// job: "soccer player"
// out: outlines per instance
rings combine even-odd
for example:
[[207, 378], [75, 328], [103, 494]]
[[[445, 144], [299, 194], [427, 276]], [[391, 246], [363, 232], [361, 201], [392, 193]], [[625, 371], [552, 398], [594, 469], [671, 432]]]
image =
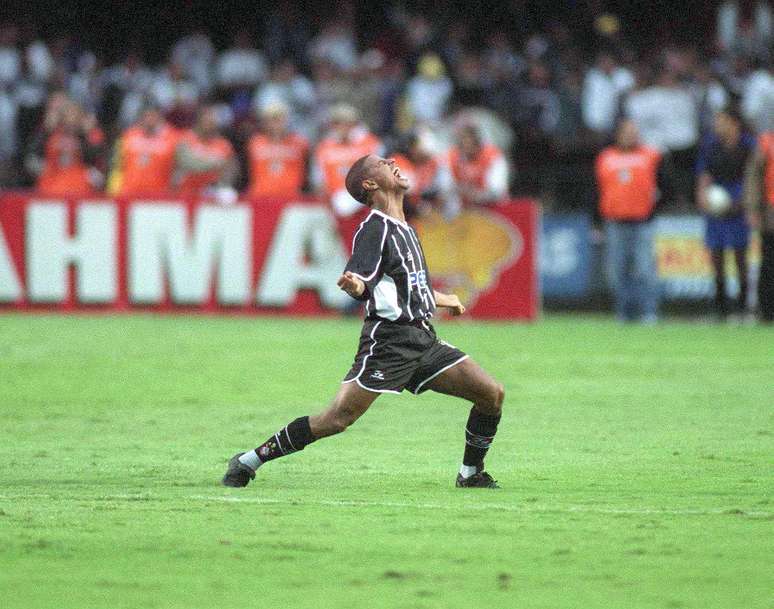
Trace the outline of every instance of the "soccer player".
[[438, 338], [430, 321], [437, 307], [447, 308], [454, 315], [461, 315], [465, 310], [458, 297], [433, 291], [422, 249], [414, 230], [406, 224], [403, 209], [403, 198], [410, 185], [393, 160], [370, 154], [357, 160], [347, 174], [345, 182], [349, 195], [372, 210], [354, 236], [352, 255], [338, 282], [339, 287], [354, 298], [365, 302], [366, 317], [354, 362], [330, 405], [319, 414], [297, 418], [253, 450], [232, 456], [222, 481], [225, 486], [244, 487], [255, 477], [256, 470], [267, 462], [303, 449], [312, 442], [344, 431], [365, 412], [381, 393], [400, 393], [404, 388], [418, 395], [428, 389], [472, 402], [465, 433], [466, 444], [461, 468], [456, 479], [456, 487], [497, 488], [496, 482], [484, 469], [484, 459], [497, 430], [505, 390], [466, 354]]

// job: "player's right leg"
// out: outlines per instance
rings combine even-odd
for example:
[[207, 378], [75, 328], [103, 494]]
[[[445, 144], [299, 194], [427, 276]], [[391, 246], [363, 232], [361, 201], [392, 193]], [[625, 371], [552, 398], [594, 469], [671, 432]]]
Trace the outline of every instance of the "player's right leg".
[[255, 476], [255, 470], [268, 461], [300, 451], [316, 440], [343, 432], [366, 411], [379, 395], [379, 393], [363, 389], [355, 383], [343, 383], [329, 406], [318, 415], [301, 417], [293, 421], [276, 433], [255, 449], [244, 453], [237, 453], [229, 462], [228, 469], [221, 482], [226, 486], [241, 487], [246, 486]]

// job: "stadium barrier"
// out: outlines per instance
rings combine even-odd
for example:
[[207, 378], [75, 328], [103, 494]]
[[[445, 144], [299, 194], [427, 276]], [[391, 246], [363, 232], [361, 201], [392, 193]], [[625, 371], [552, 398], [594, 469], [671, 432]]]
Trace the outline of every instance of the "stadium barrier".
[[[311, 315], [340, 310], [349, 299], [335, 284], [348, 258], [352, 235], [368, 210], [346, 221], [337, 221], [328, 206], [312, 199], [244, 201], [230, 207], [172, 197], [59, 199], [30, 193], [0, 193], [0, 308], [15, 310], [93, 311], [150, 311]], [[432, 215], [416, 223], [437, 289], [458, 292], [475, 318], [534, 319], [538, 313], [536, 254], [537, 208], [531, 200], [517, 200], [494, 207], [464, 213], [451, 222]]]

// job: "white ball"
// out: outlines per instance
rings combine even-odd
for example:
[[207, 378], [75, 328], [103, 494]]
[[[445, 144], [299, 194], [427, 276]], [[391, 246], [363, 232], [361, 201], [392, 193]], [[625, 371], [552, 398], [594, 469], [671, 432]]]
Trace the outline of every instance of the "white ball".
[[715, 215], [719, 215], [723, 214], [729, 210], [732, 204], [732, 199], [730, 193], [723, 187], [716, 184], [712, 184], [707, 188], [706, 195], [707, 204], [709, 213]]

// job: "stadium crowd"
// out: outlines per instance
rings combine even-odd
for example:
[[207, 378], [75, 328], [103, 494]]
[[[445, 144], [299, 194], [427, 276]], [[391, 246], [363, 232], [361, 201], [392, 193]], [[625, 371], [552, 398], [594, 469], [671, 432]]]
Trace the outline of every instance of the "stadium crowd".
[[669, 196], [664, 205], [691, 211], [702, 198], [696, 189], [705, 140], [715, 137], [717, 113], [728, 109], [748, 138], [774, 130], [774, 75], [772, 71], [772, 9], [767, 1], [720, 3], [713, 34], [701, 45], [665, 40], [656, 48], [644, 49], [628, 39], [619, 17], [599, 10], [584, 31], [558, 19], [533, 32], [515, 32], [506, 27], [475, 31], [466, 17], [435, 19], [432, 13], [390, 9], [382, 35], [366, 37], [357, 27], [355, 3], [342, 3], [334, 20], [315, 24], [288, 3], [269, 15], [260, 34], [249, 29], [235, 30], [230, 45], [217, 49], [207, 29], [194, 29], [174, 43], [159, 66], [147, 63], [140, 45], [131, 45], [115, 63], [82, 45], [75, 33], [44, 40], [31, 28], [8, 22], [0, 26], [0, 188], [34, 188], [52, 195], [103, 191], [127, 195], [174, 191], [183, 194], [210, 194], [227, 203], [240, 191], [254, 197], [315, 193], [325, 197], [341, 217], [351, 214], [356, 206], [343, 187], [344, 172], [357, 157], [373, 151], [396, 156], [415, 184], [410, 200], [415, 211], [434, 204], [451, 216], [461, 207], [493, 203], [510, 193], [539, 195], [545, 208], [595, 210], [599, 196], [595, 159], [614, 139], [622, 118], [628, 118], [640, 141], [669, 160]]

